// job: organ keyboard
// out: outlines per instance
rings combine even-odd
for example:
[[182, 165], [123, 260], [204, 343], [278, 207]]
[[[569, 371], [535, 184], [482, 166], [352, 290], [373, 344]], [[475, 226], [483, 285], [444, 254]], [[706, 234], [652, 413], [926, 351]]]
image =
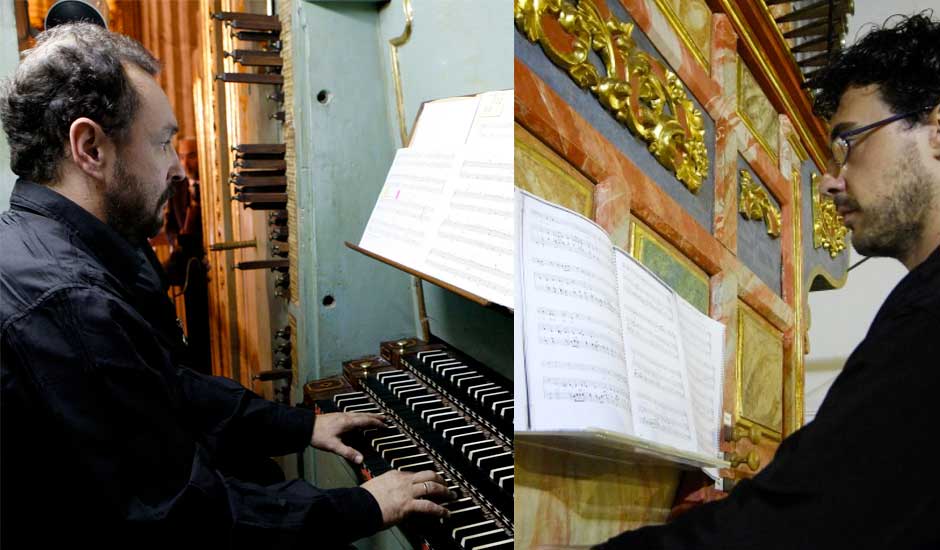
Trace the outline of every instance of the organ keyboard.
[[363, 453], [362, 475], [367, 479], [393, 469], [408, 471], [434, 470], [444, 479], [457, 499], [443, 504], [450, 512], [450, 517], [442, 520], [414, 519], [400, 526], [416, 547], [428, 549], [503, 550], [513, 548], [513, 483], [512, 394], [508, 380], [485, 366], [442, 344], [429, 345], [410, 339], [382, 344], [382, 355], [390, 361], [359, 362], [363, 372], [356, 375], [346, 372], [351, 383], [328, 398], [315, 401], [318, 412], [380, 412], [386, 415], [387, 427], [349, 434], [346, 443]]

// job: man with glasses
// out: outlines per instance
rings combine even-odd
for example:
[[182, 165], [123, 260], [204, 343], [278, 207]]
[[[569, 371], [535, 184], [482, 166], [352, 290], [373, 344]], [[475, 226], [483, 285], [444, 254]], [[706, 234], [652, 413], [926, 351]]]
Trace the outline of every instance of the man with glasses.
[[813, 421], [783, 441], [771, 463], [750, 481], [742, 481], [725, 499], [695, 508], [670, 524], [626, 532], [603, 544], [598, 548], [665, 549], [829, 549], [940, 548], [940, 482], [932, 467], [938, 461], [932, 451], [940, 420], [940, 23], [923, 13], [873, 31], [836, 57], [814, 80], [816, 113], [830, 120], [832, 156], [820, 189], [832, 198], [852, 233], [852, 244], [861, 255], [895, 257], [911, 271], [885, 300], [866, 336], [847, 361]]

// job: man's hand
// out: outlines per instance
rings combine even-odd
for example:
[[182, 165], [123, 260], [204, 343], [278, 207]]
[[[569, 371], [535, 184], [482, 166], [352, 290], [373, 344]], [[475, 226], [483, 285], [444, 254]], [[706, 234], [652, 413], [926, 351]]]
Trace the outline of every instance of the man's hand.
[[437, 517], [446, 517], [449, 513], [445, 508], [429, 499], [444, 501], [453, 499], [442, 478], [432, 471], [408, 472], [393, 470], [367, 481], [361, 486], [370, 492], [379, 504], [382, 514], [384, 528], [397, 524], [405, 517], [413, 513], [427, 514]]
[[384, 427], [384, 415], [372, 413], [328, 413], [316, 416], [311, 441], [311, 445], [315, 448], [335, 453], [357, 464], [361, 464], [363, 457], [359, 452], [343, 443], [338, 436], [353, 429], [380, 428]]

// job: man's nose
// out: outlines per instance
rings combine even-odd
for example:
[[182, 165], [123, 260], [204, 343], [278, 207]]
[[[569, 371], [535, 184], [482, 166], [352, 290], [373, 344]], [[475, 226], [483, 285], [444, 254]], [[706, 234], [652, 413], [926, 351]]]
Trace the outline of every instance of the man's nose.
[[836, 167], [832, 167], [823, 174], [820, 184], [820, 191], [831, 198], [838, 194], [845, 192], [846, 184], [844, 177], [840, 168]]
[[170, 168], [168, 174], [168, 180], [173, 181], [177, 181], [185, 179], [185, 172], [182, 165], [179, 157], [176, 151], [174, 150]]

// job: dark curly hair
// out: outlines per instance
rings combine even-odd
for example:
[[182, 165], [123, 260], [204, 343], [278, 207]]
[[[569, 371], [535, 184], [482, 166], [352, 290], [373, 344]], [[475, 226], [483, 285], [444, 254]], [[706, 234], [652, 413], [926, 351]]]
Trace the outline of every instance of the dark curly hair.
[[[837, 109], [840, 99], [848, 87], [878, 85], [882, 100], [897, 114], [930, 108], [940, 103], [940, 22], [932, 20], [933, 11], [925, 11], [909, 17], [891, 16], [882, 27], [874, 29], [853, 45], [840, 53], [830, 64], [814, 76], [809, 86], [816, 89], [814, 108], [815, 114], [830, 119]], [[927, 116], [925, 112], [917, 122], [923, 122]]]
[[132, 39], [89, 23], [73, 23], [54, 27], [40, 34], [35, 47], [22, 53], [20, 64], [11, 78], [4, 82], [0, 94], [0, 118], [10, 146], [12, 171], [21, 177], [45, 184], [55, 181], [60, 161], [68, 155], [69, 131], [72, 121], [85, 116], [98, 123], [107, 135], [120, 145], [126, 138], [139, 106], [139, 96], [129, 80], [122, 63], [132, 63], [153, 76], [159, 71], [159, 63], [144, 47]]

